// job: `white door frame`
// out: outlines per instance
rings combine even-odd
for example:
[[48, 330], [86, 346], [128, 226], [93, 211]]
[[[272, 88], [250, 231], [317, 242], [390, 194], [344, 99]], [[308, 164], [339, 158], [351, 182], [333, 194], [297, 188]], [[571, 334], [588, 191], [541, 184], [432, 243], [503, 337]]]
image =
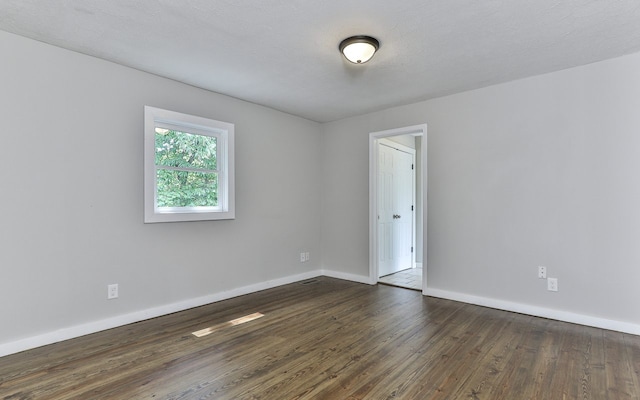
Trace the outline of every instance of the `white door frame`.
[[369, 133], [369, 251], [369, 283], [373, 285], [378, 283], [378, 231], [377, 214], [378, 206], [377, 202], [378, 184], [378, 156], [377, 145], [379, 139], [384, 138], [409, 134], [422, 137], [421, 146], [422, 218], [423, 241], [422, 246], [423, 256], [422, 293], [426, 296], [427, 286], [427, 171], [427, 124], [406, 127], [376, 132]]

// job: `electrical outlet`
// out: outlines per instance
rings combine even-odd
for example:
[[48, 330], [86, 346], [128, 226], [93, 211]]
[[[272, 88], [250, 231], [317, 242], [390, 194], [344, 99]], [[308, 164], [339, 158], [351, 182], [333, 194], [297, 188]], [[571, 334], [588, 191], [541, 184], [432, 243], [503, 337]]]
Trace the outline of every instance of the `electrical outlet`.
[[300, 261], [301, 263], [306, 261], [305, 253], [303, 252], [301, 252], [300, 255]]
[[309, 261], [310, 259], [310, 254], [309, 252], [305, 252], [305, 261]]
[[543, 279], [545, 279], [547, 276], [547, 271], [545, 266], [538, 266], [538, 278]]
[[557, 292], [558, 290], [558, 282], [557, 278], [548, 278], [547, 281], [547, 286], [549, 291], [552, 291]]
[[109, 285], [108, 286], [108, 294], [107, 299], [114, 299], [118, 298], [118, 284], [111, 284]]

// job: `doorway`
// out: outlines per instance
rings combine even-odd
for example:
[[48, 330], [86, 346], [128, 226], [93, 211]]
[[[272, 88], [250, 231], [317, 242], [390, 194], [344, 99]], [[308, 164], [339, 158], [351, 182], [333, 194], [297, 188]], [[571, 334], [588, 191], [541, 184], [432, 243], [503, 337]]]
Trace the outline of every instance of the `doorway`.
[[[375, 284], [379, 282], [418, 289], [425, 293], [427, 286], [426, 228], [427, 125], [415, 126], [371, 133], [369, 142], [370, 156], [370, 221], [369, 225], [370, 237], [370, 283]], [[407, 139], [415, 139], [415, 145], [411, 145], [411, 140], [406, 144]], [[399, 282], [411, 282], [406, 284], [399, 284]]]
[[378, 273], [379, 277], [390, 275], [407, 269], [414, 268], [414, 250], [415, 180], [414, 176], [415, 154], [415, 148], [408, 147], [396, 142], [383, 138], [378, 141], [378, 242], [379, 254]]

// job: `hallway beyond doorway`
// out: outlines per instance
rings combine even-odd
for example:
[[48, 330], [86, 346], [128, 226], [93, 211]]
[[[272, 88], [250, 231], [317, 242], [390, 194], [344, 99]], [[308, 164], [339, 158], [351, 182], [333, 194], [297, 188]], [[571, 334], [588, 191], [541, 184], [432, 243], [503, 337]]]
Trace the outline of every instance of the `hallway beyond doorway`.
[[378, 281], [380, 283], [411, 289], [418, 290], [422, 290], [422, 268], [410, 268], [395, 273], [380, 277]]

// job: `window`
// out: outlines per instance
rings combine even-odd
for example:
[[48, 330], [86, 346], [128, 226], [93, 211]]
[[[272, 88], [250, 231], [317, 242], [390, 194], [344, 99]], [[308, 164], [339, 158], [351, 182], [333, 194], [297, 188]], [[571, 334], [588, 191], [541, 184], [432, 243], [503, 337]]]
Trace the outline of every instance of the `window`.
[[234, 196], [234, 125], [228, 123], [151, 107], [145, 105], [145, 129], [144, 152], [145, 189], [144, 193], [145, 223], [229, 219], [235, 219]]

